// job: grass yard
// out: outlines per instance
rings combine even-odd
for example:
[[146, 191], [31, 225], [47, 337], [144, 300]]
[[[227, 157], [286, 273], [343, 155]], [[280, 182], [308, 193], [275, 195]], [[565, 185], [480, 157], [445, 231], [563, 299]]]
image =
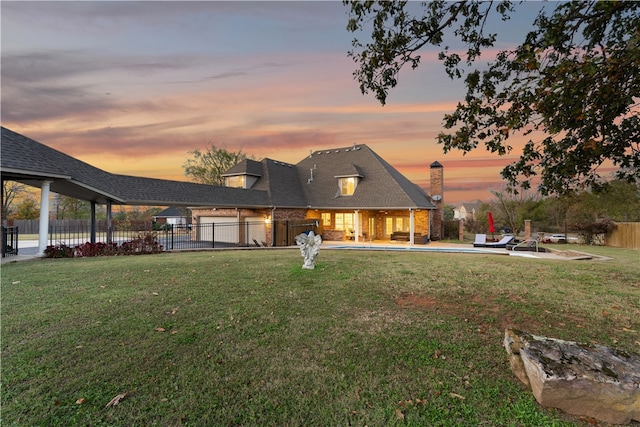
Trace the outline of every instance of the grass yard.
[[[637, 350], [640, 346], [640, 259], [638, 251], [607, 248], [582, 248], [615, 258], [610, 261], [558, 261], [471, 254], [378, 252], [321, 250], [315, 270], [301, 270], [302, 260], [298, 249], [199, 252], [121, 257], [43, 260], [2, 265], [2, 426], [388, 426], [544, 426], [594, 425], [592, 420], [571, 417], [552, 409], [541, 408], [511, 372], [502, 343], [505, 327], [515, 327], [537, 334]], [[125, 393], [117, 405], [106, 406], [114, 397]]]

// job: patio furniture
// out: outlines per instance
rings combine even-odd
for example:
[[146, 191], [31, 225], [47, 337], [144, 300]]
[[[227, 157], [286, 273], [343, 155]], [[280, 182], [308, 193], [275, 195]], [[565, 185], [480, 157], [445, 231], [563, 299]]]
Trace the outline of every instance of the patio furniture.
[[500, 241], [496, 242], [491, 242], [485, 243], [484, 247], [491, 248], [506, 248], [507, 244], [508, 244], [513, 240], [514, 240], [515, 236], [511, 235], [509, 236], [504, 236]]
[[486, 234], [476, 234], [475, 236], [475, 240], [473, 244], [474, 247], [484, 247], [486, 244]]

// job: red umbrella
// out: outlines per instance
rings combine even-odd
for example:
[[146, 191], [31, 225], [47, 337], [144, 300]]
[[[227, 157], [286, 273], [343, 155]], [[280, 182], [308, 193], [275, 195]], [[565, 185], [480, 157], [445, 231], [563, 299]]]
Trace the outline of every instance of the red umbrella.
[[496, 230], [495, 230], [493, 217], [491, 212], [488, 212], [488, 216], [489, 232], [491, 232], [492, 233], [492, 237], [493, 239], [493, 234]]

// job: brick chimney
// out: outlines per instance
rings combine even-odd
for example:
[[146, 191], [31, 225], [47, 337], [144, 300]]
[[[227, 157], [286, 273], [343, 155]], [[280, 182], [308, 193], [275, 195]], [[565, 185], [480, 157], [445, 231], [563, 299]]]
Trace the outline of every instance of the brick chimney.
[[444, 234], [444, 203], [443, 199], [444, 179], [443, 165], [436, 161], [430, 165], [430, 194], [432, 199], [436, 206], [437, 210], [433, 212], [431, 228], [431, 240], [439, 240], [443, 238]]

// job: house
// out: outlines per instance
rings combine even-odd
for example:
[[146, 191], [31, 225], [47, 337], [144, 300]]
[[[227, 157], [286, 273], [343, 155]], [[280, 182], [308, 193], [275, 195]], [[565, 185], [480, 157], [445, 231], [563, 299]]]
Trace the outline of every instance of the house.
[[157, 214], [153, 216], [153, 221], [158, 224], [168, 224], [177, 227], [183, 228], [190, 224], [190, 216], [186, 208], [181, 208], [174, 206], [170, 206]]
[[411, 182], [365, 144], [319, 150], [311, 153], [295, 165], [266, 158], [260, 161], [247, 159], [228, 170], [224, 175], [226, 187], [243, 189], [248, 195], [254, 192], [265, 192], [266, 196], [265, 205], [240, 209], [214, 205], [191, 206], [193, 225], [224, 222], [235, 223], [247, 222], [254, 224], [265, 223], [265, 228], [256, 239], [269, 241], [271, 245], [279, 245], [273, 225], [283, 221], [311, 221], [319, 223], [324, 240], [352, 240], [357, 242], [398, 237], [411, 242], [441, 239], [442, 215], [443, 169], [441, 163], [435, 162], [431, 165], [431, 190], [439, 196], [432, 199], [424, 190]]
[[[244, 161], [225, 172], [226, 186], [215, 186], [177, 181], [113, 174], [90, 165], [2, 126], [0, 174], [2, 181], [11, 180], [40, 188], [40, 222], [39, 253], [43, 253], [47, 243], [50, 192], [89, 201], [92, 207], [92, 225], [95, 221], [96, 204], [106, 204], [107, 220], [110, 224], [112, 205], [167, 206], [192, 209], [193, 240], [208, 237], [196, 235], [204, 231], [196, 225], [227, 223], [228, 239], [230, 243], [257, 241], [279, 246], [291, 243], [289, 232], [278, 232], [278, 228], [287, 223], [314, 224], [321, 228], [324, 240], [348, 240], [359, 241], [395, 238], [407, 240], [412, 244], [419, 241], [441, 239], [443, 222], [443, 166], [437, 162], [430, 164], [431, 197], [422, 189], [410, 181], [367, 146], [363, 144], [315, 151], [295, 165], [270, 159]], [[246, 227], [240, 230], [240, 223]]]
[[454, 219], [463, 220], [475, 220], [478, 213], [483, 202], [479, 200], [475, 200], [471, 202], [463, 202], [457, 205], [454, 209]]

